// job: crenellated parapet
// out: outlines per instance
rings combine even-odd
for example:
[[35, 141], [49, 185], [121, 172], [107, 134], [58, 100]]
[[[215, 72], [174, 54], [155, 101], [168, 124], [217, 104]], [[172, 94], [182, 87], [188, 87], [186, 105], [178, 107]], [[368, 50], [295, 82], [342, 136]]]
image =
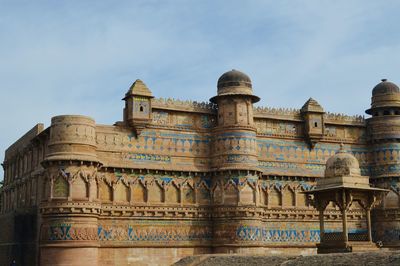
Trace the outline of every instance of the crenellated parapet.
[[302, 118], [301, 119], [300, 109], [290, 108], [284, 108], [264, 107], [259, 106], [254, 108], [254, 117], [257, 118], [263, 118], [280, 119], [300, 121]]
[[337, 124], [335, 123], [341, 124], [343, 124], [348, 125], [346, 124], [354, 125], [365, 126], [365, 117], [360, 115], [354, 115], [352, 116], [339, 113], [334, 113], [329, 112], [325, 113], [325, 122], [328, 123]]
[[169, 98], [155, 98], [153, 99], [152, 100], [152, 107], [155, 109], [159, 109], [172, 110], [190, 112], [206, 113], [215, 114], [217, 110], [217, 108], [216, 104], [208, 102], [201, 102], [186, 100], [181, 100]]
[[[254, 108], [254, 118], [264, 118], [277, 119], [298, 121], [302, 121], [301, 113], [301, 109], [291, 108], [284, 108], [264, 107], [260, 106]], [[365, 125], [365, 117], [360, 115], [349, 115], [338, 113], [327, 112], [324, 114], [325, 122], [327, 123], [336, 124], [353, 125], [351, 124], [358, 125]]]

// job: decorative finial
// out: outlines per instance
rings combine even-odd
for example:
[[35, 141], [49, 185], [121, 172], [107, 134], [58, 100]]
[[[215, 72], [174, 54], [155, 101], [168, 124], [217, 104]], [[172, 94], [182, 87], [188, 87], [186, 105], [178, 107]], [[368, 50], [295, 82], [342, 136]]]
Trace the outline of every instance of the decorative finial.
[[380, 80], [383, 82], [386, 82], [387, 80], [388, 79], [384, 78]]

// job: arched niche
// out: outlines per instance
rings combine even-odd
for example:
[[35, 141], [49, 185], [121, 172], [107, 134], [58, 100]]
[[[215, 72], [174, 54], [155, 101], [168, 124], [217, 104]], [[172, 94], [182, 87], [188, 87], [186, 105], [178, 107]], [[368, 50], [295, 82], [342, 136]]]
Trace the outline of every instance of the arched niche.
[[60, 175], [56, 177], [53, 182], [53, 198], [67, 198], [69, 194], [69, 185], [67, 180], [61, 176]]
[[234, 184], [233, 183], [229, 183], [225, 186], [224, 195], [224, 204], [229, 205], [237, 205], [238, 201], [238, 191]]
[[183, 199], [183, 203], [192, 204], [196, 203], [195, 202], [195, 192], [191, 185], [187, 183], [183, 186], [182, 191]]
[[88, 185], [86, 181], [81, 177], [79, 176], [73, 181], [72, 186], [72, 199], [86, 199], [88, 196]]
[[254, 193], [254, 189], [248, 184], [246, 184], [240, 191], [240, 202], [243, 204], [252, 204], [256, 201], [254, 199], [255, 197]]
[[126, 203], [129, 202], [129, 196], [130, 192], [129, 191], [129, 187], [124, 184], [123, 182], [120, 182], [116, 184], [114, 190], [114, 201], [122, 203]]
[[163, 201], [163, 190], [160, 185], [156, 182], [152, 182], [152, 183], [148, 185], [148, 202], [153, 203], [159, 203]]
[[100, 180], [99, 183], [99, 193], [98, 198], [102, 201], [107, 202], [111, 202], [112, 200], [112, 190], [111, 186], [104, 181], [105, 180]]
[[178, 188], [175, 184], [171, 184], [166, 188], [165, 195], [165, 202], [167, 203], [174, 204], [179, 203], [180, 197], [180, 193]]
[[135, 203], [142, 203], [146, 201], [146, 189], [144, 185], [140, 182], [136, 182], [132, 187], [132, 201]]

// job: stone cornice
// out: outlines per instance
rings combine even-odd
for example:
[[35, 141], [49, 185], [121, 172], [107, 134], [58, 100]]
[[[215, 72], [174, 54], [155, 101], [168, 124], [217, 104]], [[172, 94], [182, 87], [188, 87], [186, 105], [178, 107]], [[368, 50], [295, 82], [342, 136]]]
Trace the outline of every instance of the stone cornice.
[[[291, 208], [279, 207], [271, 208], [251, 205], [247, 206], [201, 206], [197, 205], [189, 206], [172, 206], [167, 204], [139, 205], [135, 206], [127, 205], [103, 204], [99, 202], [77, 202], [54, 201], [50, 202], [42, 202], [40, 206], [40, 213], [45, 216], [57, 217], [58, 216], [92, 216], [101, 219], [111, 218], [114, 219], [160, 219], [164, 220], [189, 219], [203, 219], [207, 220], [214, 219], [227, 219], [240, 218], [273, 221], [289, 220], [298, 221], [298, 220], [312, 222], [318, 221], [318, 212], [311, 207], [297, 208]], [[339, 210], [329, 209], [325, 213], [325, 219], [332, 221], [341, 221], [341, 215]], [[353, 210], [348, 213], [348, 220], [357, 220], [361, 219], [366, 215], [360, 210]], [[400, 215], [400, 211], [396, 210], [396, 217]]]

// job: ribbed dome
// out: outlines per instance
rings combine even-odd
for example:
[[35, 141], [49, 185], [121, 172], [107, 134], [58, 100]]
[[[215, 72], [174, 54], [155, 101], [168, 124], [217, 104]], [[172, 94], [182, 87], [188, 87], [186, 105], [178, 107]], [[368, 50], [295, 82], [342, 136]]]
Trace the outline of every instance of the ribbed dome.
[[400, 91], [399, 87], [395, 84], [386, 80], [387, 79], [382, 79], [382, 81], [374, 87], [372, 91], [372, 95], [371, 108], [365, 111], [368, 114], [373, 114], [374, 110], [381, 109], [396, 108], [400, 108]]
[[218, 80], [218, 81], [217, 85], [218, 89], [225, 87], [236, 86], [245, 86], [251, 88], [252, 88], [251, 80], [249, 76], [244, 73], [234, 69], [232, 70], [227, 72], [222, 75]]
[[399, 93], [400, 91], [399, 87], [395, 84], [386, 80], [387, 79], [382, 79], [382, 82], [381, 82], [374, 87], [372, 91], [372, 96], [376, 96], [380, 94], [386, 94]]
[[222, 75], [218, 80], [217, 86], [218, 90], [217, 96], [212, 97], [209, 101], [216, 103], [218, 98], [225, 96], [244, 96], [251, 97], [253, 103], [257, 102], [261, 99], [253, 94], [252, 85], [250, 77], [244, 73], [240, 71], [234, 69], [227, 72]]
[[328, 159], [326, 163], [325, 176], [327, 178], [332, 177], [355, 176], [359, 176], [361, 175], [359, 163], [357, 159], [351, 154], [346, 152], [342, 145], [340, 150], [333, 156]]

